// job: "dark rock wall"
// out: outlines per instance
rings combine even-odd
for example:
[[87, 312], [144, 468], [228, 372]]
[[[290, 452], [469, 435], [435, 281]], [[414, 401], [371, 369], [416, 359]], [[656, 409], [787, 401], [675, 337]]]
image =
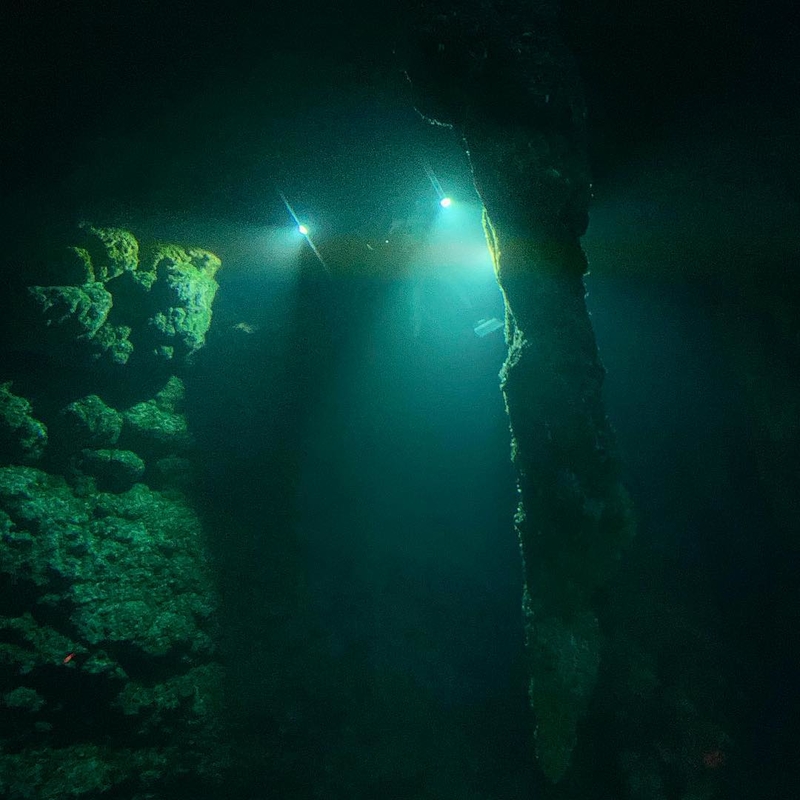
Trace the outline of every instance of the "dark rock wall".
[[609, 578], [635, 528], [630, 503], [619, 479], [613, 437], [601, 400], [603, 373], [584, 299], [583, 275], [587, 264], [578, 240], [586, 228], [590, 185], [585, 159], [583, 102], [571, 59], [558, 38], [555, 4], [472, 3], [468, 7], [443, 4], [419, 20], [419, 36], [409, 58], [409, 77], [416, 90], [421, 113], [460, 129], [485, 210], [484, 223], [498, 279], [506, 300], [506, 330], [509, 352], [501, 377], [511, 427], [513, 459], [518, 471], [519, 506], [515, 520], [525, 567], [524, 611], [530, 673], [530, 698], [536, 721], [536, 753], [543, 774], [553, 782], [560, 781], [568, 771], [580, 721], [587, 712], [598, 674], [603, 642], [593, 594]]

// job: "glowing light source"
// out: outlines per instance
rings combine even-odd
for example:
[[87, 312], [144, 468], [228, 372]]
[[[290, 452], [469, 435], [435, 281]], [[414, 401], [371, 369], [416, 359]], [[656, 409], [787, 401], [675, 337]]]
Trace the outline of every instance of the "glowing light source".
[[452, 200], [445, 193], [438, 179], [429, 164], [423, 159], [421, 159], [424, 170], [434, 190], [439, 198], [439, 203], [442, 208], [447, 208], [451, 206]]
[[294, 209], [283, 192], [278, 189], [276, 189], [278, 195], [297, 226], [297, 229], [300, 234], [306, 237], [306, 241], [321, 265], [329, 275], [330, 270], [322, 255], [312, 240], [309, 235], [309, 230], [305, 225], [301, 223]]

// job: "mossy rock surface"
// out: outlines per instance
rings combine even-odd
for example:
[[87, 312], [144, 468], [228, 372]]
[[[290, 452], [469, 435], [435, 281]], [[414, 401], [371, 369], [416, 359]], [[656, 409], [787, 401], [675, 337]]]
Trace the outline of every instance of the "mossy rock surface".
[[[27, 287], [32, 306], [31, 326], [42, 325], [48, 335], [43, 338], [47, 347], [74, 348], [71, 356], [83, 352], [92, 360], [102, 360], [118, 366], [127, 365], [135, 353], [139, 364], [154, 363], [186, 358], [202, 347], [211, 324], [213, 303], [219, 288], [215, 276], [222, 263], [214, 254], [200, 249], [158, 244], [146, 246], [141, 253], [139, 243], [131, 232], [118, 228], [105, 228], [83, 225], [80, 245], [65, 247], [47, 258], [36, 274], [42, 284]], [[41, 345], [36, 336], [31, 336], [34, 345]]]
[[[191, 780], [199, 784], [219, 781], [226, 762], [224, 742], [220, 737], [220, 693], [223, 675], [215, 657], [214, 615], [217, 605], [203, 553], [200, 522], [185, 500], [162, 495], [141, 484], [118, 494], [96, 491], [79, 494], [62, 478], [31, 467], [0, 467], [0, 583], [9, 586], [11, 601], [0, 624], [0, 732], [0, 796], [14, 800], [55, 800], [67, 797], [91, 799], [113, 792], [130, 791], [124, 796], [166, 796], [159, 787]], [[125, 731], [112, 737], [107, 731]]]
[[91, 447], [108, 447], [116, 444], [121, 433], [123, 419], [120, 413], [108, 405], [97, 395], [92, 394], [72, 402], [60, 412], [57, 433], [61, 449], [75, 450]]
[[97, 227], [90, 225], [82, 226], [85, 235], [84, 250], [89, 254], [96, 279], [104, 283], [120, 276], [126, 272], [135, 272], [139, 264], [139, 246], [138, 242], [132, 233], [124, 229], [112, 227]]
[[135, 453], [129, 450], [113, 449], [100, 449], [96, 450], [84, 449], [76, 462], [76, 469], [84, 475], [95, 479], [98, 489], [105, 491], [118, 492], [125, 491], [129, 489], [142, 478], [145, 472], [145, 462]]
[[35, 304], [43, 316], [45, 326], [50, 329], [60, 343], [67, 343], [75, 339], [90, 340], [105, 323], [113, 304], [113, 299], [102, 283], [94, 282], [78, 286], [34, 286], [28, 289]]
[[30, 464], [40, 459], [48, 442], [48, 434], [46, 425], [33, 417], [33, 410], [29, 400], [13, 393], [11, 382], [0, 384], [0, 462]]

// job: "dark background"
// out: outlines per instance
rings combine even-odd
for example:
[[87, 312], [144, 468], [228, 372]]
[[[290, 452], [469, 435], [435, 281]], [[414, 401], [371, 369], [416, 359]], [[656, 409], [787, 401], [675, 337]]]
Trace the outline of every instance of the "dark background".
[[[311, 3], [302, 10], [271, 3], [261, 7], [201, 5], [187, 2], [78, 2], [8, 3], [2, 9], [3, 173], [6, 190], [41, 181], [48, 183], [87, 155], [85, 147], [98, 138], [131, 135], [153, 118], [206, 91], [213, 80], [224, 80], [234, 92], [244, 90], [256, 74], [266, 92], [268, 67], [273, 59], [297, 59], [302, 65], [292, 86], [304, 98], [318, 90], [306, 78], [318, 64], [337, 64], [340, 75], [368, 77], [372, 71], [392, 68], [391, 49], [399, 39], [403, 7], [352, 1], [341, 8]], [[563, 4], [564, 31], [579, 60], [589, 96], [596, 147], [595, 169], [601, 174], [613, 154], [626, 154], [631, 144], [654, 137], [664, 125], [711, 104], [762, 101], [789, 115], [798, 84], [796, 11], [790, 3], [774, 0], [762, 3], [735, 0], [701, 5], [685, 0], [628, 7], [617, 3], [572, 0]], [[277, 70], [282, 84], [293, 79]]]

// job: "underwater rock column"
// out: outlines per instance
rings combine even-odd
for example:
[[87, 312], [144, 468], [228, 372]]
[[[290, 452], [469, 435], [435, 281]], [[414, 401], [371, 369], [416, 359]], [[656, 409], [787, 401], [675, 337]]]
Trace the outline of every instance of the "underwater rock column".
[[529, 694], [536, 721], [536, 757], [544, 775], [558, 783], [568, 771], [580, 721], [587, 710], [597, 680], [601, 651], [601, 632], [594, 604], [595, 592], [611, 574], [634, 530], [630, 501], [619, 479], [613, 433], [605, 414], [601, 392], [604, 375], [584, 299], [587, 262], [578, 240], [587, 226], [590, 189], [584, 146], [584, 104], [573, 64], [556, 31], [556, 3], [476, 2], [441, 4], [423, 11], [409, 57], [408, 75], [415, 92], [415, 106], [430, 121], [455, 127], [463, 138], [484, 207], [484, 225], [499, 284], [505, 296], [508, 355], [500, 376], [512, 434], [512, 457], [518, 473], [519, 504], [515, 519], [524, 563], [524, 616], [530, 675]]

